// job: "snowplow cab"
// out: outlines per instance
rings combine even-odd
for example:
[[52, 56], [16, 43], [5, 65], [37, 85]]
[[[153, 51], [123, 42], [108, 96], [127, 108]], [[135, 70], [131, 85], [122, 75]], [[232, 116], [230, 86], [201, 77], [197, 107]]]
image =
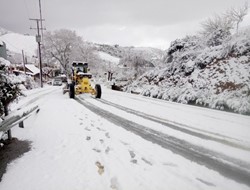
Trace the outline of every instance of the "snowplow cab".
[[86, 93], [88, 93], [95, 96], [95, 98], [101, 98], [101, 86], [98, 84], [95, 85], [95, 88], [93, 88], [90, 82], [91, 77], [92, 79], [92, 74], [87, 71], [89, 71], [88, 67], [88, 63], [86, 63], [74, 61], [72, 64], [72, 82], [69, 86], [69, 94], [70, 98], [74, 98], [75, 96], [76, 95]]

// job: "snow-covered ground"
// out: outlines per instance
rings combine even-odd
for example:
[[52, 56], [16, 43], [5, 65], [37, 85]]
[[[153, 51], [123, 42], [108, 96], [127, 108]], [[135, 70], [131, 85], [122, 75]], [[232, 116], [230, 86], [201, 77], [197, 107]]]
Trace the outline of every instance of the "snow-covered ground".
[[116, 65], [118, 65], [120, 60], [120, 58], [112, 56], [107, 53], [99, 51], [98, 52], [98, 56], [99, 54], [100, 58], [104, 60], [112, 63]]
[[75, 100], [69, 98], [67, 93], [63, 95], [61, 87], [47, 87], [26, 92], [27, 97], [12, 105], [12, 110], [27, 105], [39, 105], [40, 111], [29, 118], [24, 122], [24, 129], [13, 127], [12, 134], [20, 140], [28, 140], [32, 142], [32, 149], [21, 157], [9, 164], [0, 184], [0, 189], [13, 190], [19, 189], [32, 190], [50, 190], [58, 189], [63, 190], [102, 189], [144, 189], [162, 189], [250, 189], [249, 177], [250, 173], [250, 117], [241, 115], [169, 102], [163, 101], [126, 93], [113, 91], [103, 88], [103, 94], [100, 100], [93, 99], [87, 95], [81, 95]]

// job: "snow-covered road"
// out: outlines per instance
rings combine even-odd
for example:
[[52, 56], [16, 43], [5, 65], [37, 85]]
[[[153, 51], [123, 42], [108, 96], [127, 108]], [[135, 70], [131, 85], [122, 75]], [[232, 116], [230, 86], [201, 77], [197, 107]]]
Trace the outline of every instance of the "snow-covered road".
[[0, 185], [0, 189], [12, 190], [17, 189], [58, 189], [62, 190], [75, 189], [163, 189], [250, 189], [250, 117], [191, 106], [157, 100], [130, 94], [103, 89], [102, 99], [97, 100], [85, 95], [81, 95], [75, 100], [69, 99], [67, 94], [63, 95], [61, 88], [52, 87], [30, 93], [14, 107], [30, 104], [39, 104], [40, 112], [26, 120], [24, 129], [13, 127], [13, 135], [19, 139], [32, 141], [32, 149], [20, 158], [10, 163]]

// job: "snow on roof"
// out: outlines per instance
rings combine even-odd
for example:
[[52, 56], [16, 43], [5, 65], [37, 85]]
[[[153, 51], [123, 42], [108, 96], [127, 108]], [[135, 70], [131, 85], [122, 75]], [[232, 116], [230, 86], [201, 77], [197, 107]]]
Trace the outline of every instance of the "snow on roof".
[[0, 40], [0, 46], [3, 46], [4, 44], [4, 42]]
[[40, 70], [34, 65], [30, 64], [26, 64], [25, 67], [31, 71], [34, 75], [40, 73]]

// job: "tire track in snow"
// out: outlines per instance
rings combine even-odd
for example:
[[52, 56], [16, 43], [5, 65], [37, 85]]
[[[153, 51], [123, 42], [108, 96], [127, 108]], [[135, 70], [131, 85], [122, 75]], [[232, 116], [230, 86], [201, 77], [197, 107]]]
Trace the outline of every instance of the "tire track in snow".
[[76, 98], [77, 101], [88, 109], [96, 114], [117, 125], [145, 139], [161, 146], [162, 147], [182, 156], [187, 159], [197, 163], [215, 171], [228, 178], [238, 182], [246, 185], [250, 187], [250, 164], [239, 160], [231, 158], [222, 154], [192, 144], [183, 140], [177, 138], [146, 127], [116, 115], [110, 112], [96, 106], [88, 102], [80, 100], [79, 98]]
[[[182, 128], [187, 126], [180, 124], [178, 124], [184, 126], [182, 127], [180, 127], [176, 125], [170, 123], [166, 121], [163, 121], [163, 119], [155, 117], [156, 116], [151, 115], [138, 111], [122, 106], [111, 102], [106, 100], [98, 99], [96, 100], [99, 101], [107, 105], [112, 106], [119, 109], [143, 118], [160, 124], [172, 129], [194, 136], [202, 139], [214, 141], [222, 144], [248, 151], [250, 151], [250, 147], [245, 146], [234, 142], [219, 138], [218, 138], [201, 133], [200, 133], [184, 128]], [[229, 137], [228, 137], [220, 135], [225, 138], [231, 138]], [[213, 134], [215, 135], [219, 135], [220, 134]]]

